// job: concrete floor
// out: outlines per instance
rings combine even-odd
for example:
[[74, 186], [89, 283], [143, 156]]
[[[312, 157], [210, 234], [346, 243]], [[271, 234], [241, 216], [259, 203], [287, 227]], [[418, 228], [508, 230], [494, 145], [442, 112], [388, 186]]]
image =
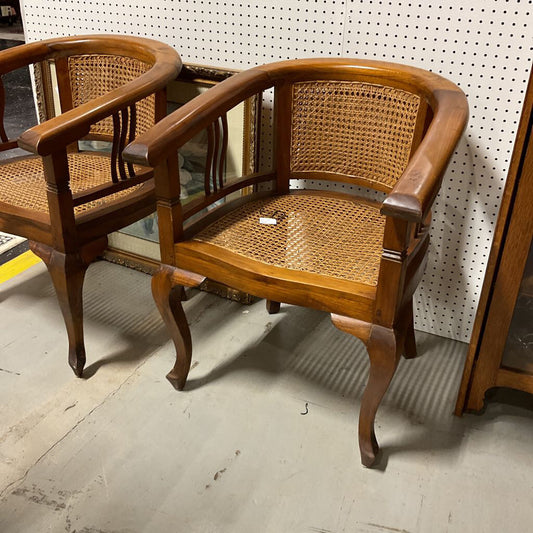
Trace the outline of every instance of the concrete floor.
[[173, 350], [150, 296], [149, 276], [101, 261], [89, 269], [85, 286], [87, 367], [85, 380], [76, 379], [66, 364], [66, 335], [48, 275], [41, 263], [0, 286], [0, 531], [4, 533], [57, 531], [73, 533], [186, 532], [299, 532], [322, 533], [357, 532], [531, 532], [533, 517], [533, 464], [531, 456], [533, 437], [533, 397], [516, 393], [497, 393], [483, 415], [452, 416], [466, 351], [463, 344], [421, 333], [417, 335], [421, 358], [402, 362], [377, 416], [377, 435], [384, 451], [377, 469], [366, 469], [360, 466], [356, 442], [356, 420], [367, 372], [367, 360], [362, 343], [335, 329], [326, 314], [289, 306], [273, 317], [266, 314], [262, 300], [248, 307], [196, 291], [186, 305], [194, 343], [193, 366], [185, 392], [175, 392], [163, 377], [173, 364]]
[[[0, 24], [0, 39], [7, 39], [19, 41], [25, 41], [23, 26], [22, 25], [22, 21], [18, 20], [11, 26], [5, 23]], [[1, 47], [0, 45], [0, 49], [4, 49]]]

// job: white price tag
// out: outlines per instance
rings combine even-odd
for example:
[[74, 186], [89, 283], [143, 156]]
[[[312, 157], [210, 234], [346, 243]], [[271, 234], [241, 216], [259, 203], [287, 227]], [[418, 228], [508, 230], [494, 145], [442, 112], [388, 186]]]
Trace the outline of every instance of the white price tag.
[[277, 224], [277, 220], [274, 218], [264, 217], [260, 217], [259, 222], [261, 224], [271, 225], [275, 225]]

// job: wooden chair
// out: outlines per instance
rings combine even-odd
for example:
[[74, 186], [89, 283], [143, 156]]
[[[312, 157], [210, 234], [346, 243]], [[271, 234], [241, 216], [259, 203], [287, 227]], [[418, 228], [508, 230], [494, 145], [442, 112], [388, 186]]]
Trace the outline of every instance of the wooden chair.
[[[144, 217], [155, 209], [153, 170], [124, 163], [121, 153], [124, 146], [166, 114], [166, 84], [178, 75], [182, 64], [179, 55], [170, 47], [152, 40], [128, 37], [96, 35], [53, 39], [24, 45], [0, 52], [0, 75], [33, 64], [41, 113], [42, 123], [26, 131], [16, 140], [9, 140], [2, 125], [0, 151], [20, 147], [32, 153], [27, 156], [12, 158], [0, 163], [0, 230], [30, 238], [30, 247], [46, 264], [51, 275], [67, 328], [69, 343], [69, 363], [77, 376], [81, 376], [86, 359], [83, 336], [82, 286], [86, 267], [107, 247], [107, 234]], [[111, 153], [79, 150], [78, 140], [107, 141], [112, 146]], [[0, 118], [3, 119], [5, 99], [9, 98], [0, 82]], [[53, 96], [57, 88], [60, 112]]]
[[[280, 301], [330, 312], [333, 322], [338, 328], [363, 340], [370, 356], [370, 375], [362, 400], [359, 422], [359, 442], [363, 465], [372, 466], [379, 448], [374, 433], [374, 416], [393, 376], [401, 354], [408, 358], [416, 356], [412, 296], [425, 268], [429, 237], [430, 209], [439, 188], [444, 171], [465, 126], [469, 109], [464, 94], [456, 85], [435, 74], [414, 68], [382, 62], [342, 59], [312, 59], [274, 63], [240, 73], [203, 94], [170, 115], [124, 150], [126, 160], [155, 167], [162, 264], [152, 281], [154, 298], [176, 346], [176, 364], [167, 377], [179, 391], [184, 387], [191, 362], [191, 336], [180, 301], [184, 298], [184, 287], [197, 287], [206, 277], [266, 299], [269, 312], [277, 312]], [[223, 158], [225, 113], [241, 100], [274, 87], [274, 129], [273, 170], [252, 175], [225, 184], [218, 163]], [[209, 147], [211, 175], [206, 176], [204, 197], [182, 206], [175, 150], [203, 128], [216, 129]], [[366, 187], [386, 194], [383, 202], [371, 200], [336, 190], [290, 190], [290, 179], [315, 180]], [[229, 194], [253, 185], [256, 192], [231, 201], [219, 202]]]

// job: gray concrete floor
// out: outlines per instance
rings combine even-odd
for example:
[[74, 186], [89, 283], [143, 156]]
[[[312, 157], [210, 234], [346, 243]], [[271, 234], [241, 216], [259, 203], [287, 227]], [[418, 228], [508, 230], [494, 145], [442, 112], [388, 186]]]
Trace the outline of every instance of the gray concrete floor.
[[73, 533], [148, 532], [299, 532], [322, 533], [355, 532], [525, 532], [533, 529], [533, 469], [530, 446], [533, 441], [533, 401], [529, 395], [497, 393], [481, 416], [467, 415], [460, 419], [452, 415], [467, 346], [420, 332], [417, 336], [421, 358], [402, 362], [377, 416], [377, 435], [384, 452], [377, 469], [365, 469], [360, 465], [356, 442], [357, 415], [368, 368], [362, 343], [335, 329], [326, 314], [285, 305], [274, 317], [267, 314], [262, 301], [247, 307], [197, 291], [185, 305], [194, 341], [193, 365], [187, 389], [179, 394], [163, 378], [173, 363], [173, 350], [150, 296], [149, 276], [101, 261], [89, 269], [85, 286], [87, 366], [86, 379], [75, 379], [66, 362], [66, 335], [48, 275], [42, 263], [0, 286], [0, 531], [4, 533], [57, 531]]
[[[21, 19], [19, 19], [11, 26], [5, 23], [0, 24], [0, 39], [7, 39], [19, 41], [23, 41], [25, 40], [23, 27]], [[0, 45], [0, 49], [4, 49], [1, 47]]]

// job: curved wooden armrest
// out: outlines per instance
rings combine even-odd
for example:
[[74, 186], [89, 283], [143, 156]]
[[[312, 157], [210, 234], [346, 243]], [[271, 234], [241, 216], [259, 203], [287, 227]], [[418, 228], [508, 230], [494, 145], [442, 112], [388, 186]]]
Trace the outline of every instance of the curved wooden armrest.
[[167, 154], [181, 146], [223, 114], [239, 103], [259, 92], [271, 87], [273, 83], [268, 75], [259, 69], [251, 69], [246, 71], [236, 74], [211, 88], [184, 105], [163, 119], [146, 133], [140, 136], [132, 143], [127, 146], [123, 154], [124, 160], [134, 163], [152, 167], [156, 166]]
[[55, 38], [24, 44], [0, 51], [0, 75], [22, 67], [48, 59], [52, 59], [80, 54], [97, 54], [128, 55], [131, 51], [132, 42], [135, 43], [137, 57], [148, 62], [153, 62], [156, 55], [158, 63], [167, 63], [181, 66], [181, 60], [177, 52], [169, 49], [166, 45], [151, 39], [139, 37], [127, 37], [126, 43], [123, 36], [117, 35], [97, 34], [95, 35], [71, 36], [59, 38]]
[[19, 137], [18, 143], [21, 148], [40, 155], [46, 155], [79, 139], [88, 133], [91, 125], [165, 87], [169, 80], [177, 77], [181, 68], [181, 60], [177, 52], [154, 40], [141, 38], [129, 38], [126, 44], [122, 36], [98, 35], [89, 35], [78, 37], [68, 37], [27, 44], [0, 52], [0, 75], [12, 70], [45, 60], [73, 55], [92, 54], [128, 55], [131, 51], [131, 41], [135, 43], [137, 57], [154, 64], [148, 71], [136, 79], [117, 89], [28, 130]]
[[432, 205], [437, 194], [445, 171], [459, 139], [466, 126], [468, 118], [468, 105], [465, 95], [459, 89], [451, 91], [443, 91], [437, 95], [437, 101], [434, 110], [434, 117], [427, 133], [423, 140], [413, 155], [406, 169], [384, 201], [381, 211], [382, 214], [416, 222], [423, 222]]
[[50, 50], [45, 41], [40, 41], [32, 43], [20, 45], [0, 51], [0, 76], [15, 70], [43, 60], [50, 56]]

